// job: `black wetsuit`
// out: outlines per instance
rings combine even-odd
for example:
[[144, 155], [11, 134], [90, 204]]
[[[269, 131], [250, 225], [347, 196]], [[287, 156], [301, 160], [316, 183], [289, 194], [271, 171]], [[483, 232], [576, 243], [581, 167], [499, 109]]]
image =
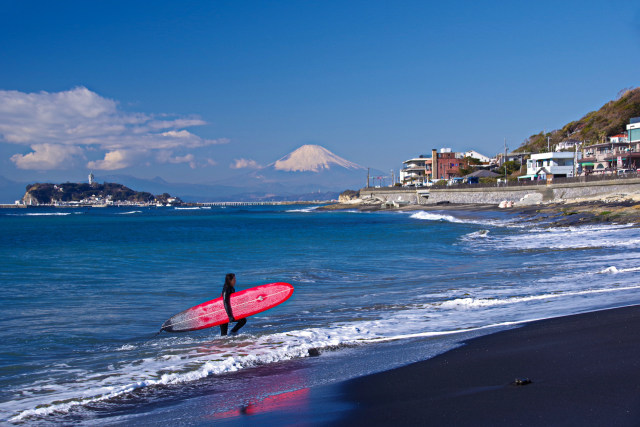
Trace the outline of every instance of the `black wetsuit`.
[[[233, 286], [224, 284], [222, 292], [222, 296], [224, 305], [227, 315], [231, 321], [235, 321], [234, 316], [233, 318], [230, 302], [230, 295], [235, 292], [235, 288]], [[244, 318], [237, 321], [236, 325], [231, 329], [231, 334], [237, 333], [239, 329], [243, 327], [246, 323], [246, 319]], [[225, 323], [220, 325], [221, 333], [222, 337], [227, 335], [228, 327], [229, 323]]]

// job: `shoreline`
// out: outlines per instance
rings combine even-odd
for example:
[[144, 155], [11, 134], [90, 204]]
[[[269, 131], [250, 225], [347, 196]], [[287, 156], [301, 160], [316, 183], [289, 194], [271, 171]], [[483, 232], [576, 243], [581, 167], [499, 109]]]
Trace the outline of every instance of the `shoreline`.
[[547, 203], [535, 205], [518, 205], [508, 208], [501, 208], [495, 204], [428, 204], [424, 205], [412, 204], [396, 207], [388, 207], [383, 204], [341, 203], [323, 206], [317, 209], [326, 211], [355, 210], [367, 212], [387, 211], [391, 212], [416, 211], [453, 211], [476, 212], [500, 212], [511, 213], [518, 217], [519, 222], [530, 223], [539, 223], [543, 225], [553, 227], [582, 225], [602, 223], [640, 224], [640, 199], [634, 195], [610, 195], [602, 198], [569, 200], [557, 203]]
[[[461, 336], [455, 348], [423, 360], [338, 382], [271, 395], [250, 406], [213, 415], [217, 422], [226, 425], [324, 425], [341, 426], [364, 425], [471, 425], [492, 426], [533, 425], [601, 425], [634, 426], [640, 424], [640, 373], [637, 369], [637, 355], [640, 351], [640, 304], [532, 321], [479, 336]], [[151, 420], [142, 419], [144, 425]]]
[[[395, 369], [350, 380], [342, 384], [339, 399], [351, 404], [351, 409], [335, 425], [371, 424], [378, 425], [406, 424], [463, 425], [578, 425], [637, 425], [640, 420], [640, 373], [637, 369], [637, 355], [640, 350], [640, 306], [629, 306], [530, 322], [521, 327], [463, 341], [462, 346], [427, 360]], [[517, 379], [522, 380], [523, 385], [517, 385]]]

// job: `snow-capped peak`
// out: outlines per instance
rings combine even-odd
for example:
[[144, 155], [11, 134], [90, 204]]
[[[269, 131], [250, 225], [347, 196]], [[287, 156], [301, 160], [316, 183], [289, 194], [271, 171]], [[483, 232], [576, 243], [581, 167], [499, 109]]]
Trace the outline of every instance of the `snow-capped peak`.
[[277, 161], [273, 165], [274, 169], [283, 171], [296, 172], [302, 172], [307, 171], [318, 172], [324, 169], [329, 169], [333, 165], [339, 166], [348, 169], [365, 169], [356, 163], [351, 162], [336, 155], [323, 147], [316, 145], [304, 145]]

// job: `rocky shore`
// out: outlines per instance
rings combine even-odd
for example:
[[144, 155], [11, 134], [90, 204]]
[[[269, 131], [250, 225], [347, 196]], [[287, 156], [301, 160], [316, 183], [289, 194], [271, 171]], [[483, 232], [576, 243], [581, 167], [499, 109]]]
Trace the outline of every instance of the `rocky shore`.
[[600, 223], [640, 224], [640, 194], [612, 194], [604, 196], [578, 199], [570, 199], [558, 202], [524, 206], [515, 205], [509, 208], [502, 209], [494, 204], [434, 204], [420, 205], [412, 204], [400, 206], [395, 206], [382, 203], [374, 203], [357, 199], [345, 202], [320, 207], [319, 210], [351, 210], [356, 209], [362, 211], [412, 211], [416, 210], [427, 211], [452, 210], [461, 211], [477, 211], [506, 210], [514, 213], [524, 222], [537, 223], [548, 226], [569, 226]]

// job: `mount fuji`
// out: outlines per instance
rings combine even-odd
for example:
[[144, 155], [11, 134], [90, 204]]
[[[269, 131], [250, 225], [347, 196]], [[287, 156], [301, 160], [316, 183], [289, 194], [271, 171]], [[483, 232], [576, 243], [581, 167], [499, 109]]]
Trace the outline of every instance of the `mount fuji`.
[[338, 170], [341, 168], [349, 170], [364, 170], [365, 168], [357, 164], [344, 159], [338, 156], [321, 146], [317, 145], [304, 145], [277, 161], [268, 166], [276, 170], [291, 172], [318, 172], [324, 170], [329, 170], [333, 167]]
[[[100, 179], [104, 179], [129, 185], [139, 191], [148, 191], [158, 194], [165, 192], [178, 196], [185, 201], [277, 201], [322, 200], [336, 199], [341, 192], [348, 189], [358, 189], [366, 186], [367, 168], [345, 159], [318, 145], [304, 145], [272, 163], [250, 172], [241, 173], [222, 180], [206, 184], [169, 183], [159, 178], [152, 180], [142, 180], [124, 176], [96, 177]], [[383, 173], [377, 170], [371, 170], [371, 175], [382, 175]]]
[[357, 189], [366, 186], [367, 168], [345, 159], [318, 145], [304, 145], [276, 161], [264, 167], [244, 175], [241, 179], [253, 189], [268, 194], [293, 196], [299, 194], [308, 195], [314, 193], [331, 193], [332, 197], [347, 189]]

